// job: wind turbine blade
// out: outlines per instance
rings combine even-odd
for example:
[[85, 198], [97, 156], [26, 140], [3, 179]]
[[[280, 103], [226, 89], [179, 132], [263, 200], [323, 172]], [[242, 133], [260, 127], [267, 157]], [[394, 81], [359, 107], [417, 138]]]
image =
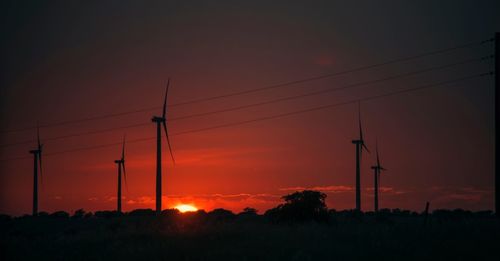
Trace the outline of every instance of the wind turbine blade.
[[41, 147], [41, 144], [39, 132], [39, 125], [37, 121], [37, 140], [38, 148], [40, 151]]
[[164, 131], [165, 131], [166, 138], [170, 153], [172, 160], [175, 166], [175, 161], [172, 150], [170, 143], [169, 138], [167, 127], [165, 122], [163, 122]]
[[381, 170], [377, 171], [377, 178], [378, 182], [377, 183], [379, 189], [381, 185], [380, 182], [380, 171]]
[[376, 156], [377, 166], [380, 167], [379, 153], [378, 150], [378, 140], [376, 140]]
[[363, 133], [361, 121], [360, 116], [360, 114], [358, 119], [359, 133], [359, 138], [362, 142], [363, 140]]
[[124, 161], [125, 155], [125, 143], [126, 135], [124, 135], [122, 147], [122, 155], [121, 160]]
[[359, 162], [361, 166], [362, 164], [362, 156], [363, 148], [361, 147], [359, 151]]
[[363, 150], [363, 148], [369, 153], [370, 153], [369, 149], [367, 147], [364, 142], [363, 133], [362, 125], [361, 120], [361, 110], [360, 103], [358, 100], [358, 115], [359, 133], [359, 139], [361, 142], [361, 150]]
[[377, 188], [379, 194], [380, 192], [380, 170], [377, 170]]
[[367, 147], [363, 141], [362, 145], [362, 149], [360, 150], [363, 150], [363, 147], [369, 154], [370, 152], [370, 151]]
[[168, 94], [169, 86], [170, 79], [168, 78], [166, 89], [164, 101], [163, 107], [162, 118], [165, 118], [166, 116], [166, 112], [167, 98]]
[[120, 163], [123, 169], [123, 174], [125, 186], [127, 192], [128, 194], [128, 186], [126, 172], [125, 166], [125, 162], [123, 161]]
[[42, 153], [41, 148], [38, 153], [39, 164], [40, 176], [40, 183], [43, 184], [43, 177], [42, 162]]
[[39, 164], [40, 176], [40, 183], [43, 184], [43, 178], [42, 161], [42, 149], [43, 145], [42, 145], [40, 140], [39, 125], [38, 120], [37, 123], [37, 138], [38, 152], [36, 156], [38, 157]]

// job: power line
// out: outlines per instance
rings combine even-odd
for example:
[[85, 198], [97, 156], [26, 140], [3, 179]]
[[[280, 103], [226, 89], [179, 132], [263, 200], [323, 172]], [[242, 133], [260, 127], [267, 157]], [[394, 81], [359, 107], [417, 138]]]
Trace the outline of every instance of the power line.
[[202, 102], [224, 98], [240, 95], [262, 91], [286, 86], [293, 85], [310, 81], [318, 80], [337, 76], [350, 73], [357, 72], [384, 66], [392, 64], [397, 63], [403, 62], [434, 55], [445, 53], [460, 49], [467, 48], [480, 45], [494, 41], [494, 39], [492, 38], [486, 40], [473, 42], [449, 48], [446, 48], [414, 55], [391, 60], [375, 64], [363, 66], [338, 72], [307, 78], [291, 81], [273, 85], [266, 86], [259, 88], [252, 89], [244, 91], [237, 92], [205, 98], [197, 99], [189, 101], [174, 104], [171, 106], [176, 106]]
[[[176, 103], [169, 105], [169, 107], [181, 106], [186, 105], [216, 100], [236, 96], [263, 91], [302, 83], [312, 81], [339, 76], [345, 74], [353, 73], [393, 64], [445, 53], [461, 49], [482, 45], [486, 43], [493, 42], [493, 38], [485, 40], [478, 41], [447, 48], [440, 49], [415, 55], [403, 57], [379, 63], [359, 67], [342, 71], [316, 76], [267, 86], [219, 95]], [[128, 111], [117, 113], [101, 115], [90, 117], [86, 117], [74, 120], [70, 120], [49, 124], [43, 124], [38, 127], [43, 128], [54, 127], [88, 121], [97, 120], [121, 116], [160, 109], [162, 107], [158, 106], [159, 107], [152, 107]], [[0, 133], [5, 133], [18, 132], [36, 129], [36, 125], [32, 127], [21, 128], [6, 130], [0, 130]]]
[[470, 59], [454, 63], [438, 66], [410, 72], [399, 74], [378, 79], [372, 80], [351, 84], [336, 88], [328, 88], [313, 92], [280, 98], [262, 102], [245, 105], [238, 106], [224, 109], [201, 113], [184, 116], [176, 118], [173, 118], [169, 121], [185, 119], [210, 115], [220, 113], [227, 112], [249, 108], [259, 106], [297, 99], [312, 96], [333, 92], [339, 91], [351, 88], [383, 82], [393, 80], [410, 76], [424, 73], [443, 69], [459, 65], [462, 65], [475, 62], [482, 61], [493, 58], [493, 55], [479, 58]]
[[[351, 84], [336, 88], [328, 88], [321, 90], [298, 95], [279, 98], [267, 101], [244, 105], [218, 110], [194, 114], [168, 119], [169, 122], [173, 121], [205, 116], [250, 108], [260, 106], [286, 101], [312, 96], [338, 91], [361, 86], [383, 82], [397, 79], [433, 71], [440, 70], [456, 66], [482, 61], [493, 58], [493, 55], [477, 58], [469, 59], [443, 65], [428, 68], [404, 73], [394, 75], [382, 78]], [[117, 127], [100, 130], [67, 135], [45, 139], [45, 141], [51, 141], [69, 138], [102, 133], [113, 131], [121, 129], [125, 129], [150, 125], [149, 123], [140, 123]], [[33, 139], [24, 141], [0, 145], [0, 148], [3, 147], [32, 143]]]
[[233, 126], [241, 125], [255, 122], [274, 119], [281, 118], [304, 113], [321, 110], [327, 109], [344, 105], [351, 104], [359, 102], [372, 100], [396, 95], [430, 88], [449, 84], [472, 79], [482, 77], [489, 75], [494, 75], [490, 72], [488, 73], [483, 73], [451, 80], [421, 86], [413, 88], [396, 91], [383, 94], [366, 97], [339, 103], [327, 105], [296, 111], [280, 114], [258, 118], [255, 119], [225, 124], [199, 129], [177, 133], [171, 136], [177, 135], [181, 135], [198, 132]]
[[[493, 75], [493, 72], [488, 72], [469, 76], [420, 86], [412, 88], [395, 91], [377, 95], [370, 96], [338, 103], [315, 107], [307, 109], [294, 111], [291, 112], [262, 117], [244, 121], [236, 122], [203, 128], [185, 131], [172, 134], [171, 136], [176, 136], [194, 133], [235, 126], [247, 124], [262, 121], [286, 117], [299, 114], [327, 109], [355, 103], [373, 100], [420, 90], [441, 86], [491, 75]], [[79, 151], [96, 149], [118, 145], [122, 145], [122, 142], [115, 142], [117, 143], [112, 143], [67, 150], [53, 153], [45, 154], [47, 156], [62, 154]], [[147, 137], [128, 141], [128, 143], [136, 143], [156, 139], [156, 137]], [[18, 158], [1, 159], [0, 161], [7, 161], [24, 159], [28, 159], [32, 157], [16, 157]]]
[[[57, 152], [47, 154], [44, 156], [50, 156], [68, 153], [79, 151], [90, 150], [108, 147], [110, 147], [123, 144], [122, 142], [112, 143], [105, 144], [93, 146], [84, 147], [80, 148], [71, 149]], [[148, 138], [143, 138], [135, 139], [127, 141], [127, 143], [134, 143], [141, 142], [154, 139], [157, 137], [150, 137]]]
[[[114, 127], [100, 130], [85, 132], [60, 136], [49, 138], [44, 139], [44, 142], [76, 137], [84, 136], [87, 135], [98, 134], [102, 133], [109, 132], [121, 129], [125, 129], [150, 125], [150, 123], [140, 123], [136, 124], [132, 124], [118, 127]], [[0, 148], [5, 147], [19, 145], [25, 144], [32, 143], [35, 141], [33, 140], [27, 140], [23, 141], [5, 144], [0, 145]]]

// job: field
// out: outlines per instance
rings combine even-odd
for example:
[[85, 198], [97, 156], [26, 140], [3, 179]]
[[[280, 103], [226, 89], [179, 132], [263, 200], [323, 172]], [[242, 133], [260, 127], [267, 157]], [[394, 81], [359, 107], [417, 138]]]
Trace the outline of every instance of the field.
[[500, 260], [500, 221], [492, 217], [473, 216], [463, 217], [431, 215], [426, 225], [422, 215], [352, 215], [330, 211], [327, 222], [272, 222], [264, 215], [219, 213], [215, 214], [202, 212], [181, 214], [171, 211], [158, 217], [149, 214], [114, 216], [81, 216], [49, 215], [38, 217], [3, 218], [1, 222], [1, 260], [8, 260], [369, 260]]

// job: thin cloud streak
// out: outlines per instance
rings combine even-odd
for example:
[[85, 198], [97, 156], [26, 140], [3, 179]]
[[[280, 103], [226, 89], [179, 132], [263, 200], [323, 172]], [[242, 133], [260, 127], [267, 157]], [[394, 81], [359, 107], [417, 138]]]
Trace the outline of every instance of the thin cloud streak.
[[354, 190], [355, 189], [351, 186], [337, 185], [332, 185], [328, 186], [324, 186], [304, 187], [299, 186], [295, 187], [291, 187], [281, 188], [278, 190], [283, 191], [294, 191], [313, 190], [320, 191], [326, 193], [340, 193], [353, 192]]

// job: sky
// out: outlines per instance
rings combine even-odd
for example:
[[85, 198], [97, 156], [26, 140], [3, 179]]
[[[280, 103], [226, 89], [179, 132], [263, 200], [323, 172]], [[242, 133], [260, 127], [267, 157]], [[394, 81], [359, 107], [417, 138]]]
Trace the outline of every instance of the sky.
[[[494, 157], [494, 77], [484, 76], [376, 99], [362, 100], [370, 97], [490, 72], [495, 68], [492, 59], [477, 60], [495, 53], [492, 42], [478, 44], [500, 30], [499, 1], [276, 1], [87, 1], [78, 3], [66, 1], [3, 1], [1, 29], [0, 148], [0, 213], [19, 215], [31, 213], [33, 181], [33, 157], [28, 151], [36, 147], [36, 123], [41, 124], [40, 133], [43, 145], [43, 177], [40, 184], [39, 207], [40, 211], [111, 210], [116, 207], [117, 167], [114, 161], [120, 158], [123, 135], [127, 138], [126, 153], [127, 185], [123, 192], [123, 209], [154, 208], [156, 152], [154, 115], [160, 115], [167, 78], [171, 79], [168, 103], [167, 121], [176, 163], [172, 164], [163, 138], [163, 209], [183, 203], [207, 210], [223, 208], [238, 212], [247, 207], [257, 208], [260, 213], [281, 203], [281, 196], [303, 189], [319, 190], [327, 194], [327, 206], [338, 210], [354, 208], [355, 148], [351, 141], [357, 138], [359, 98], [365, 141], [371, 153], [363, 153], [361, 170], [362, 210], [373, 210], [373, 166], [377, 142], [382, 163], [387, 170], [381, 174], [380, 207], [423, 211], [426, 201], [431, 201], [431, 208], [458, 208], [481, 210], [493, 208]], [[470, 43], [469, 47], [360, 71], [217, 99], [208, 98], [344, 71]], [[201, 114], [311, 93], [332, 88], [341, 90], [206, 115]], [[333, 104], [342, 105], [265, 120], [254, 120]], [[396, 79], [375, 81], [401, 74], [411, 74]], [[91, 120], [82, 120], [112, 114], [117, 116]]]

